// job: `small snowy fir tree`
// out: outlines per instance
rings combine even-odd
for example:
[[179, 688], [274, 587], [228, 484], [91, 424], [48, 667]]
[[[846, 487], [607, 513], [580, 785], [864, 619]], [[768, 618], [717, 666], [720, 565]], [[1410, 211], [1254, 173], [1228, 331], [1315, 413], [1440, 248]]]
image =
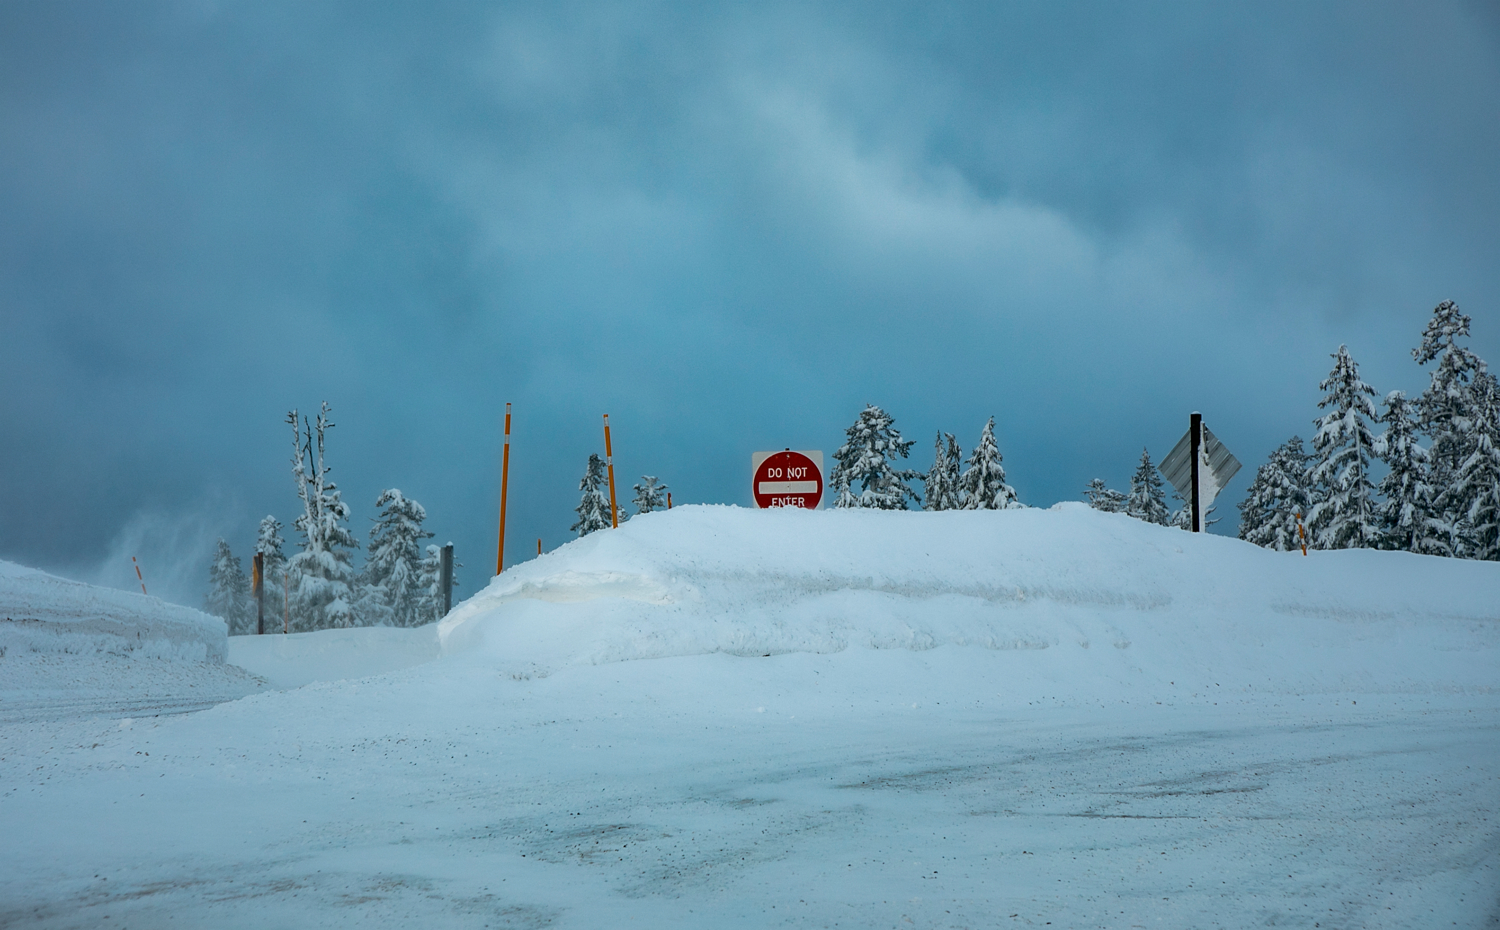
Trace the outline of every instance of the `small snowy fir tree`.
[[1371, 398], [1377, 393], [1360, 379], [1357, 365], [1344, 345], [1333, 355], [1335, 366], [1319, 387], [1327, 393], [1318, 406], [1330, 411], [1315, 422], [1318, 428], [1313, 441], [1314, 462], [1311, 474], [1315, 497], [1308, 514], [1307, 527], [1311, 542], [1319, 549], [1373, 548], [1381, 541], [1374, 488], [1369, 475], [1369, 462], [1375, 442], [1370, 423], [1378, 418]]
[[935, 440], [934, 463], [924, 479], [924, 508], [930, 511], [961, 509], [962, 494], [961, 487], [962, 453], [954, 435], [939, 432]]
[[417, 626], [428, 621], [420, 613], [420, 603], [423, 597], [421, 574], [424, 541], [434, 535], [423, 529], [426, 513], [420, 503], [405, 497], [399, 489], [386, 489], [377, 499], [376, 506], [382, 509], [371, 530], [364, 582], [370, 590], [371, 610], [363, 619], [366, 623], [406, 627]]
[[570, 529], [581, 537], [593, 532], [612, 527], [610, 504], [607, 494], [605, 464], [597, 454], [590, 453], [585, 475], [580, 482], [579, 488], [582, 493], [581, 501], [575, 509], [579, 519]]
[[665, 509], [668, 485], [659, 482], [657, 476], [646, 476], [642, 475], [642, 482], [634, 485], [636, 495], [633, 502], [637, 508], [637, 513], [642, 514]]
[[1149, 523], [1168, 526], [1169, 518], [1161, 478], [1151, 461], [1148, 450], [1143, 449], [1138, 467], [1132, 477], [1124, 508], [1126, 514]]
[[294, 629], [309, 630], [355, 626], [355, 574], [350, 563], [350, 550], [360, 548], [357, 540], [346, 525], [351, 513], [331, 479], [325, 456], [326, 431], [335, 425], [329, 420], [330, 406], [324, 401], [315, 420], [298, 419], [298, 411], [290, 411], [287, 421], [294, 429], [293, 473], [304, 510], [293, 525], [302, 536], [302, 549], [288, 564], [291, 586], [291, 618]]
[[1460, 466], [1455, 483], [1456, 497], [1466, 502], [1464, 535], [1465, 549], [1469, 558], [1494, 561], [1500, 559], [1500, 384], [1486, 370], [1476, 376], [1472, 391], [1474, 399], [1471, 409], [1470, 454]]
[[1434, 513], [1433, 493], [1428, 476], [1428, 451], [1418, 443], [1411, 405], [1402, 391], [1392, 391], [1385, 399], [1385, 411], [1379, 419], [1386, 427], [1376, 441], [1375, 453], [1390, 469], [1378, 488], [1385, 501], [1379, 511], [1382, 548], [1436, 555], [1451, 555], [1449, 528]]
[[834, 506], [890, 510], [906, 510], [908, 499], [920, 504], [919, 496], [904, 482], [921, 478], [920, 472], [895, 468], [893, 459], [907, 457], [913, 442], [903, 440], [893, 425], [893, 419], [877, 406], [867, 405], [854, 424], [846, 430], [848, 441], [834, 453], [835, 464], [830, 483], [840, 492]]
[[209, 578], [209, 590], [205, 600], [205, 611], [226, 621], [229, 635], [239, 635], [253, 631], [248, 628], [255, 618], [250, 603], [249, 584], [238, 557], [233, 556], [227, 543], [222, 537], [217, 540], [215, 555], [210, 567]]
[[1239, 538], [1257, 545], [1279, 551], [1299, 550], [1301, 545], [1298, 529], [1299, 516], [1304, 518], [1310, 505], [1309, 470], [1309, 455], [1305, 452], [1301, 438], [1296, 435], [1270, 454], [1268, 461], [1259, 467], [1243, 501], [1239, 505], [1241, 520], [1238, 533]]
[[1470, 336], [1470, 317], [1461, 313], [1454, 301], [1441, 302], [1436, 308], [1412, 357], [1422, 366], [1435, 361], [1429, 386], [1414, 402], [1418, 423], [1432, 440], [1430, 455], [1432, 479], [1440, 492], [1470, 453], [1474, 398], [1472, 389], [1476, 377], [1487, 369], [1484, 362], [1458, 340]]
[[[417, 587], [420, 593], [415, 612], [416, 619], [415, 626], [442, 620], [444, 612], [444, 602], [442, 586], [441, 555], [441, 547], [435, 544], [428, 544], [425, 548], [425, 554], [419, 563], [417, 581]], [[459, 586], [457, 570], [464, 566], [454, 558], [452, 584], [455, 588]]]
[[972, 450], [969, 466], [962, 475], [963, 509], [1013, 509], [1021, 507], [1013, 488], [1006, 484], [1002, 458], [994, 434], [994, 417], [990, 417], [982, 432], [979, 444]]
[[282, 525], [274, 516], [268, 515], [260, 521], [255, 552], [263, 556], [263, 594], [265, 601], [265, 613], [268, 618], [281, 612], [272, 608], [273, 604], [280, 605], [284, 599], [287, 561], [284, 551], [284, 542], [280, 532]]
[[1124, 510], [1127, 498], [1125, 494], [1119, 491], [1108, 488], [1102, 478], [1096, 478], [1091, 480], [1085, 491], [1087, 503], [1094, 509], [1110, 513], [1117, 513]]

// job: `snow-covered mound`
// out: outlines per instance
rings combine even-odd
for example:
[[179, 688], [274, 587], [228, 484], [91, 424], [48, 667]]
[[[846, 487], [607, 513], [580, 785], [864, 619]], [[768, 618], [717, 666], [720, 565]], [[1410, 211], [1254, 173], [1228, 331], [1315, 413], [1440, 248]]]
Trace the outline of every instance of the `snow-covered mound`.
[[0, 658], [25, 653], [124, 656], [223, 664], [227, 649], [227, 630], [224, 621], [197, 610], [168, 603], [157, 598], [73, 581], [0, 560]]
[[1225, 537], [1190, 534], [1069, 503], [1052, 508], [988, 512], [759, 511], [725, 506], [692, 506], [637, 517], [617, 530], [593, 534], [506, 572], [447, 616], [438, 629], [445, 654], [470, 653], [518, 678], [546, 675], [564, 666], [713, 653], [753, 656], [869, 649], [925, 650], [946, 646], [1011, 651], [1017, 658], [1005, 667], [1020, 679], [1093, 692], [1138, 685], [1295, 692], [1491, 690], [1500, 685], [1495, 654], [1500, 642], [1500, 565], [1377, 551], [1276, 553]]
[[439, 647], [435, 623], [415, 628], [374, 627], [326, 630], [302, 633], [235, 636], [229, 641], [229, 661], [280, 688], [297, 688], [316, 682], [327, 682], [375, 676], [425, 663], [439, 657]]

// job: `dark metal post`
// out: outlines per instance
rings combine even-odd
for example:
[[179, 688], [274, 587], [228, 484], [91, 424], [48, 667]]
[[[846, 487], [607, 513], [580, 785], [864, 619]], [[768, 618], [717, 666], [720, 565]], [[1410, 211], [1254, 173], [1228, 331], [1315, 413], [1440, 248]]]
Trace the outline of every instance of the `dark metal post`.
[[1190, 420], [1190, 451], [1191, 487], [1190, 500], [1192, 532], [1200, 532], [1202, 528], [1200, 506], [1200, 455], [1202, 436], [1202, 417], [1200, 412], [1192, 412]]
[[442, 589], [443, 603], [443, 617], [451, 611], [451, 601], [453, 578], [453, 544], [450, 543], [442, 547], [440, 551], [441, 578], [440, 583]]
[[263, 608], [264, 592], [264, 553], [258, 552], [254, 555], [253, 566], [252, 593], [255, 601], [257, 618], [257, 635], [264, 635], [264, 612]]

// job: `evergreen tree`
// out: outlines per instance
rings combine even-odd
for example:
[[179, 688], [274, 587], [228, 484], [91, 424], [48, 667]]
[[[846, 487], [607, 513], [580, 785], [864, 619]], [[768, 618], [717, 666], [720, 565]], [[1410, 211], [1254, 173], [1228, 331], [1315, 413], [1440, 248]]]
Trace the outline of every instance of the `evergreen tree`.
[[1413, 357], [1421, 366], [1436, 361], [1428, 388], [1415, 401], [1418, 424], [1431, 437], [1430, 466], [1432, 481], [1440, 495], [1450, 484], [1459, 467], [1470, 453], [1474, 398], [1472, 389], [1475, 378], [1486, 370], [1484, 362], [1468, 348], [1459, 344], [1458, 340], [1470, 336], [1470, 318], [1462, 313], [1453, 301], [1446, 299], [1435, 308]]
[[637, 513], [642, 514], [665, 509], [668, 486], [659, 482], [657, 476], [646, 476], [642, 475], [642, 482], [633, 486], [636, 494], [633, 502], [637, 508]]
[[962, 476], [963, 509], [1011, 509], [1020, 507], [1014, 489], [1005, 483], [1005, 474], [1002, 459], [994, 434], [994, 418], [990, 417], [982, 432], [980, 441], [971, 453], [969, 466]]
[[1161, 478], [1151, 461], [1148, 450], [1143, 449], [1139, 465], [1131, 479], [1129, 491], [1125, 501], [1124, 513], [1151, 524], [1168, 525], [1169, 519]]
[[1402, 391], [1392, 391], [1385, 399], [1385, 413], [1379, 418], [1386, 428], [1376, 441], [1375, 453], [1390, 469], [1378, 488], [1385, 500], [1379, 511], [1382, 547], [1435, 555], [1451, 555], [1449, 527], [1434, 514], [1433, 492], [1428, 477], [1428, 451], [1418, 443], [1411, 405]]
[[1105, 512], [1112, 513], [1122, 512], [1125, 508], [1127, 497], [1124, 493], [1108, 488], [1102, 478], [1096, 478], [1091, 480], [1085, 491], [1087, 501], [1092, 508]]
[[288, 564], [291, 586], [291, 617], [294, 628], [301, 630], [351, 627], [356, 623], [354, 582], [356, 578], [350, 563], [350, 551], [360, 546], [346, 525], [351, 512], [331, 478], [325, 455], [326, 431], [335, 425], [328, 419], [332, 408], [324, 401], [314, 422], [302, 417], [299, 431], [298, 411], [290, 411], [287, 421], [294, 429], [293, 473], [304, 510], [293, 525], [302, 536], [301, 550]]
[[1313, 443], [1315, 460], [1311, 475], [1315, 499], [1308, 513], [1307, 528], [1311, 540], [1319, 549], [1372, 548], [1381, 540], [1374, 489], [1369, 476], [1369, 458], [1376, 442], [1369, 423], [1377, 418], [1372, 399], [1376, 392], [1360, 379], [1357, 365], [1343, 345], [1333, 356], [1336, 364], [1319, 388], [1328, 392], [1318, 406], [1330, 411], [1315, 422], [1318, 427]]
[[833, 507], [837, 509], [849, 509], [859, 507], [859, 500], [852, 492], [848, 474], [834, 476], [833, 483], [835, 493]]
[[1298, 517], [1306, 515], [1310, 506], [1309, 464], [1310, 456], [1305, 452], [1301, 438], [1294, 436], [1271, 453], [1268, 461], [1259, 467], [1243, 501], [1238, 505], [1242, 515], [1238, 533], [1239, 538], [1260, 546], [1280, 551], [1292, 551], [1300, 548], [1301, 542], [1298, 535]]
[[205, 611], [226, 620], [229, 635], [238, 635], [249, 632], [248, 623], [254, 619], [253, 611], [250, 607], [249, 583], [238, 558], [233, 556], [227, 543], [222, 537], [217, 540], [215, 555], [210, 567], [209, 578], [209, 590], [205, 600]]
[[1481, 371], [1475, 378], [1472, 391], [1474, 402], [1471, 408], [1470, 453], [1461, 465], [1455, 483], [1455, 495], [1469, 505], [1465, 511], [1465, 549], [1470, 558], [1485, 560], [1500, 560], [1500, 384], [1486, 371]]
[[[428, 544], [425, 548], [425, 554], [419, 563], [416, 587], [420, 593], [415, 612], [415, 626], [437, 621], [442, 619], [444, 602], [442, 584], [441, 559], [441, 547], [435, 544]], [[464, 567], [454, 556], [452, 582], [454, 588], [459, 586], [457, 569]]]
[[386, 489], [377, 499], [376, 506], [383, 508], [370, 532], [369, 552], [363, 579], [368, 588], [368, 596], [363, 598], [369, 612], [362, 618], [365, 623], [409, 627], [427, 622], [418, 609], [424, 595], [421, 586], [422, 541], [432, 537], [432, 533], [422, 529], [426, 511], [417, 501], [406, 498], [399, 489]]
[[[836, 464], [831, 477], [833, 486], [841, 489], [835, 507], [854, 506], [873, 509], [906, 510], [908, 499], [920, 504], [919, 496], [904, 482], [922, 477], [917, 471], [896, 469], [893, 464], [894, 458], [906, 458], [913, 441], [904, 441], [893, 425], [893, 419], [877, 406], [868, 405], [853, 425], [846, 430], [848, 441], [833, 454]], [[860, 491], [856, 497], [852, 490], [858, 484]]]
[[[263, 556], [263, 594], [265, 606], [265, 616], [269, 618], [281, 614], [279, 607], [286, 596], [287, 561], [284, 551], [284, 542], [280, 533], [282, 525], [274, 516], [266, 515], [259, 525], [255, 552]], [[273, 610], [273, 604], [279, 608]]]
[[588, 462], [586, 472], [579, 485], [582, 496], [580, 503], [575, 509], [580, 519], [570, 528], [581, 537], [598, 530], [611, 528], [613, 524], [610, 517], [611, 509], [606, 490], [606, 480], [605, 464], [597, 454], [591, 453]]
[[961, 509], [962, 494], [961, 485], [962, 453], [954, 435], [938, 432], [935, 442], [934, 463], [924, 479], [925, 510], [934, 511]]

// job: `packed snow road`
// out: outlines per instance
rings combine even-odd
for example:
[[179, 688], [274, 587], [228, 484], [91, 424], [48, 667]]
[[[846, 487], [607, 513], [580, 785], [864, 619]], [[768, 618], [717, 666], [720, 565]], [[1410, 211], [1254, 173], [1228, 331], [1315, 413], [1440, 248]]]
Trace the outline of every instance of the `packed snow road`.
[[1500, 921], [1500, 566], [1373, 552], [1286, 556], [1068, 507], [992, 514], [760, 514], [727, 508], [683, 508], [593, 536], [504, 574], [434, 629], [348, 631], [232, 642], [228, 654], [260, 677], [263, 692], [178, 716], [0, 715], [0, 926], [889, 927], [1485, 927]]

